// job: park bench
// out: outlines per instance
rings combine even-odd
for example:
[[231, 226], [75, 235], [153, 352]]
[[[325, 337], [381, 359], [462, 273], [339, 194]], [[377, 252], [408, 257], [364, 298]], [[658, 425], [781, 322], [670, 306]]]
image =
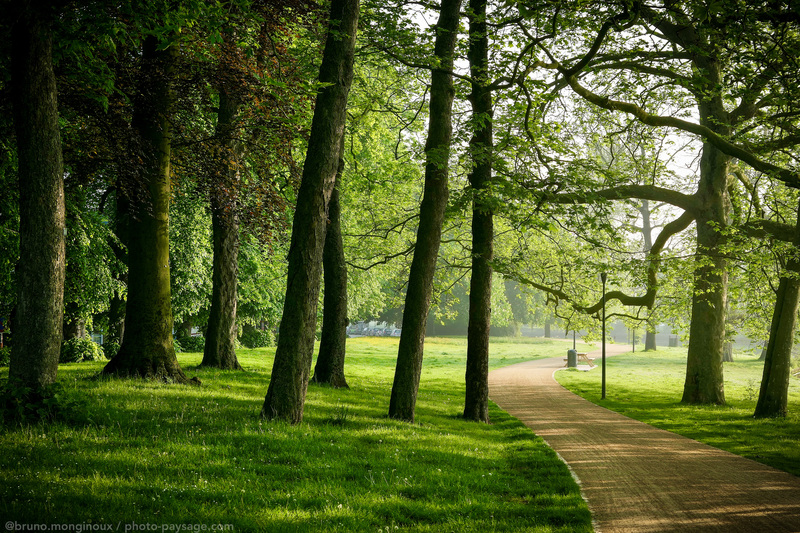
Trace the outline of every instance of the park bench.
[[[577, 352], [577, 361], [585, 363], [591, 367], [595, 366], [593, 362], [596, 358], [589, 358], [587, 352]], [[565, 363], [564, 367], [568, 366], [568, 358], [564, 358]]]

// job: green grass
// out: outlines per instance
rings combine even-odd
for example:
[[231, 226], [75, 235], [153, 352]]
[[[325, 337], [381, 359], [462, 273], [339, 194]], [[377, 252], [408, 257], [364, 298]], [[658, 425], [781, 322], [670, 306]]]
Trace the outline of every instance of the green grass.
[[567, 388], [593, 402], [630, 417], [781, 469], [800, 476], [800, 381], [792, 378], [790, 387], [789, 414], [787, 419], [754, 419], [753, 414], [759, 391], [763, 364], [752, 355], [735, 354], [733, 363], [724, 364], [726, 406], [691, 406], [681, 404], [686, 365], [686, 349], [659, 349], [654, 352], [640, 352], [607, 358], [607, 389], [606, 400], [600, 400], [601, 374], [599, 367], [590, 372], [564, 371], [556, 373], [557, 380]]
[[[197, 369], [201, 354], [178, 355], [186, 374], [202, 379], [202, 387], [165, 385], [146, 381], [90, 378], [104, 363], [65, 364], [59, 368], [59, 378], [70, 397], [88, 397], [91, 423], [19, 426], [0, 430], [0, 517], [19, 523], [109, 524], [123, 532], [131, 524], [154, 524], [161, 530], [171, 524], [232, 524], [235, 531], [536, 531], [591, 532], [590, 514], [567, 468], [544, 443], [512, 417], [493, 406], [490, 425], [467, 422], [459, 417], [463, 409], [465, 344], [463, 339], [428, 339], [415, 425], [386, 418], [396, 356], [397, 338], [349, 339], [346, 372], [351, 391], [310, 386], [302, 425], [262, 422], [258, 416], [267, 387], [274, 349], [239, 351], [244, 373]], [[566, 353], [563, 342], [495, 342], [492, 367]]]

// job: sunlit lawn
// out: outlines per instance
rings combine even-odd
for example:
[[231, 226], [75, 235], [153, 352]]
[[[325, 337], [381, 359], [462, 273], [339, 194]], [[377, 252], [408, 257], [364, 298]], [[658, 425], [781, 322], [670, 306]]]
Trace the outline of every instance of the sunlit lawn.
[[[102, 362], [61, 365], [58, 376], [70, 397], [88, 397], [90, 423], [71, 425], [60, 424], [5, 428], [0, 435], [0, 517], [18, 524], [110, 524], [121, 531], [131, 524], [153, 524], [162, 529], [169, 524], [232, 524], [235, 531], [591, 531], [590, 515], [573, 479], [555, 454], [518, 422], [494, 407], [491, 426], [462, 421], [465, 339], [428, 339], [415, 425], [386, 418], [397, 349], [397, 338], [349, 339], [346, 370], [350, 391], [313, 386], [309, 390], [303, 423], [297, 426], [260, 421], [259, 413], [268, 384], [274, 349], [239, 351], [243, 372], [197, 370], [200, 354], [180, 354], [179, 359], [188, 376], [199, 376], [202, 387], [178, 386], [118, 379], [87, 380], [102, 368]], [[497, 342], [493, 346], [492, 367], [564, 353], [564, 344], [557, 341]]]
[[564, 371], [556, 373], [557, 380], [563, 385], [593, 402], [631, 417], [787, 471], [800, 476], [800, 380], [792, 379], [790, 389], [789, 417], [785, 420], [755, 420], [753, 414], [759, 391], [763, 362], [750, 354], [736, 353], [734, 362], [724, 364], [726, 406], [689, 406], [680, 404], [686, 367], [686, 350], [678, 348], [660, 348], [654, 352], [640, 352], [607, 358], [607, 389], [606, 400], [600, 400], [601, 374], [599, 367], [590, 372]]

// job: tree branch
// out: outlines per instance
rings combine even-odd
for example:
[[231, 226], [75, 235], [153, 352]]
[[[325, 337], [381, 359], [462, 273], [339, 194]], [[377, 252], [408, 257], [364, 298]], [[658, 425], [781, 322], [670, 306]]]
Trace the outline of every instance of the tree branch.
[[613, 100], [607, 97], [596, 94], [581, 85], [576, 76], [560, 66], [559, 70], [563, 75], [574, 92], [586, 100], [604, 109], [612, 111], [619, 111], [632, 115], [644, 124], [656, 127], [669, 127], [692, 133], [699, 136], [723, 152], [744, 162], [756, 170], [768, 174], [791, 187], [800, 189], [800, 175], [795, 171], [783, 168], [763, 160], [744, 148], [731, 142], [708, 127], [674, 117], [655, 115], [632, 103]]
[[739, 227], [740, 231], [748, 236], [759, 239], [769, 238], [770, 237], [783, 242], [794, 242], [795, 234], [795, 226], [793, 225], [767, 220], [757, 220], [748, 222]]
[[[696, 219], [691, 212], [687, 211], [680, 216], [666, 225], [657, 238], [648, 254], [647, 279], [647, 288], [645, 294], [639, 296], [629, 295], [620, 290], [607, 292], [605, 302], [616, 300], [627, 306], [644, 306], [650, 308], [654, 306], [658, 283], [657, 276], [661, 260], [660, 256], [670, 238], [688, 227]], [[568, 302], [574, 310], [590, 315], [599, 312], [604, 304], [603, 299], [592, 305], [585, 306], [576, 303], [571, 296], [562, 290], [547, 286], [532, 280], [510, 270], [499, 264], [495, 264], [495, 270], [505, 276], [546, 293], [550, 297], [557, 303], [562, 300]]]
[[678, 207], [686, 211], [696, 211], [700, 207], [693, 195], [688, 195], [673, 190], [651, 185], [627, 185], [612, 188], [594, 191], [554, 194], [542, 193], [545, 201], [561, 204], [580, 204], [591, 203], [600, 198], [608, 200], [638, 199], [662, 202]]

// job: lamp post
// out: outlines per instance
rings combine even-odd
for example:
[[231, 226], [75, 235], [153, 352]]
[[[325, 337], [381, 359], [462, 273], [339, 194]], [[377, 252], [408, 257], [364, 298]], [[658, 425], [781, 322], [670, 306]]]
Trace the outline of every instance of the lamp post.
[[601, 399], [606, 400], [606, 287], [607, 273], [603, 271], [600, 275], [602, 283], [602, 365], [601, 388]]

